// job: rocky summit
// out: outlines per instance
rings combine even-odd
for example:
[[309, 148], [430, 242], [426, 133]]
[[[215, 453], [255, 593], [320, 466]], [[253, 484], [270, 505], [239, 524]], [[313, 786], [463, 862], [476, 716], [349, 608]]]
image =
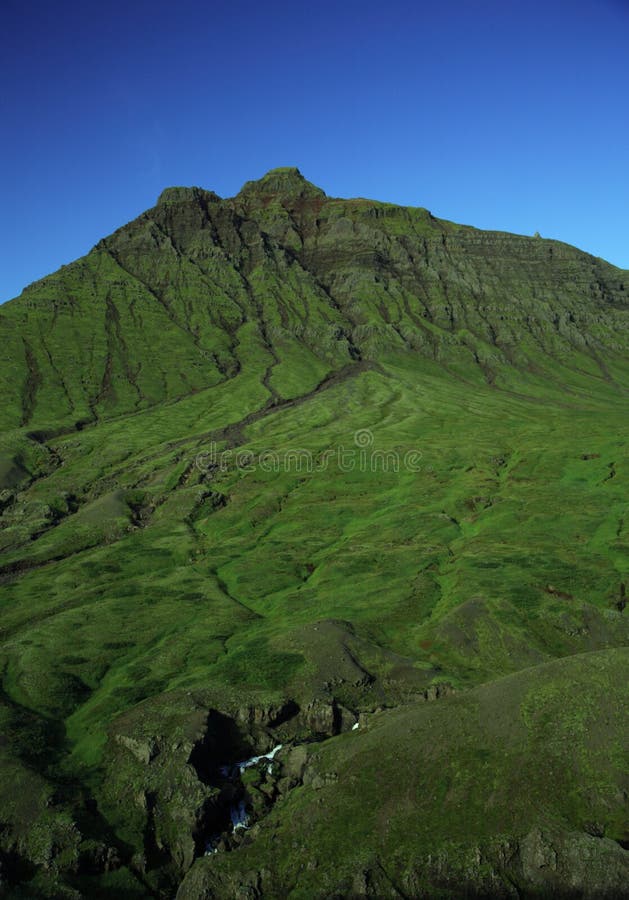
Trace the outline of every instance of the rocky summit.
[[115, 898], [546, 897], [627, 897], [627, 585], [629, 581], [629, 273], [559, 241], [480, 230], [438, 219], [427, 210], [364, 199], [332, 199], [293, 168], [280, 168], [226, 199], [199, 187], [167, 187], [154, 207], [0, 308], [2, 403], [0, 411], [0, 891], [9, 898]]

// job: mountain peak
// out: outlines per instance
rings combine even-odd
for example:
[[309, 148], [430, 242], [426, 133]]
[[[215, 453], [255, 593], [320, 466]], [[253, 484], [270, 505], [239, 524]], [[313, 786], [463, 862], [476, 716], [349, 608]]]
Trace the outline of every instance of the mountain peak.
[[157, 201], [157, 205], [164, 205], [172, 203], [177, 203], [204, 200], [207, 202], [216, 202], [221, 199], [217, 194], [199, 187], [194, 187], [172, 186], [164, 189], [159, 196]]
[[320, 188], [305, 179], [298, 167], [280, 167], [269, 170], [263, 177], [258, 180], [246, 182], [238, 196], [263, 195], [261, 196], [276, 195], [284, 198], [307, 197], [326, 197], [325, 192]]

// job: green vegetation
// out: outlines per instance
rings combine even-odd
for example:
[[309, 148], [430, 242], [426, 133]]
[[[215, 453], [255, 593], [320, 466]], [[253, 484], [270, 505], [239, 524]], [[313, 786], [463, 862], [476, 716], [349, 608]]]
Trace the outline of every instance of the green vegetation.
[[[0, 721], [0, 878], [14, 897], [173, 897], [236, 896], [244, 887], [267, 896], [450, 895], [454, 886], [508, 897], [509, 884], [528, 894], [574, 889], [618, 896], [623, 853], [621, 688], [626, 681], [628, 550], [629, 274], [559, 242], [482, 231], [437, 220], [428, 211], [363, 200], [331, 200], [293, 169], [281, 169], [226, 201], [198, 188], [169, 188], [155, 207], [98, 244], [86, 257], [31, 286], [0, 310], [3, 349], [0, 455]], [[235, 788], [219, 781], [217, 769], [276, 743], [295, 746], [279, 755], [276, 774], [247, 773], [247, 801], [259, 822], [226, 851], [199, 860], [213, 829], [224, 830], [224, 797]], [[536, 866], [533, 860], [554, 855], [556, 866]], [[589, 876], [576, 859], [590, 859]]]

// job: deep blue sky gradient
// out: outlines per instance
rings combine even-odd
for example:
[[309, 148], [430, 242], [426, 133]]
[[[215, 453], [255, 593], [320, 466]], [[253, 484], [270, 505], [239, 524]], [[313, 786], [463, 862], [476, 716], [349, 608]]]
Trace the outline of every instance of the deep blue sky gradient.
[[163, 186], [194, 183], [230, 197], [247, 181], [279, 165], [294, 165], [330, 195], [368, 197], [427, 207], [436, 215], [472, 225], [560, 238], [629, 269], [629, 0], [444, 0], [437, 2], [326, 0], [299, 2], [112, 0], [107, 3], [1, 0], [0, 17], [2, 39], [0, 109], [0, 302], [18, 294], [23, 286], [88, 251], [102, 237], [154, 204]]

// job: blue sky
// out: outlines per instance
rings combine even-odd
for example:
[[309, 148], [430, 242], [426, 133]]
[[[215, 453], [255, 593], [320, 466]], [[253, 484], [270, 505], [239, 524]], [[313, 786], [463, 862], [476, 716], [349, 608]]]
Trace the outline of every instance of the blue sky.
[[3, 0], [1, 7], [0, 178], [0, 300], [10, 299], [29, 283], [88, 251], [99, 239], [152, 205], [163, 186], [195, 183], [229, 197], [245, 182], [278, 165], [297, 165], [308, 178], [335, 196], [364, 196], [427, 207], [438, 216], [479, 226], [559, 238], [629, 269], [629, 0], [459, 0], [435, 2], [320, 0], [316, 3], [182, 0], [178, 2], [51, 2]]

